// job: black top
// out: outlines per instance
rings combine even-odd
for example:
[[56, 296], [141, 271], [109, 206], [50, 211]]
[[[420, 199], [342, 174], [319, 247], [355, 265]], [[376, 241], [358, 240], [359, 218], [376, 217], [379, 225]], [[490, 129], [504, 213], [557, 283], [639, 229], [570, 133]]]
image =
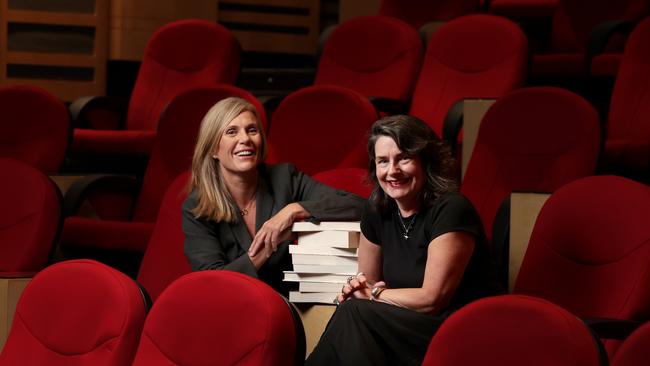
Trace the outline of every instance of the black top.
[[422, 286], [428, 253], [428, 247], [433, 239], [448, 232], [461, 231], [472, 235], [475, 239], [475, 247], [462, 279], [449, 305], [449, 309], [455, 309], [475, 299], [496, 293], [488, 250], [480, 218], [471, 203], [459, 193], [448, 193], [436, 199], [430, 207], [422, 207], [418, 213], [403, 220], [407, 227], [410, 220], [415, 220], [408, 239], [404, 238], [404, 227], [399, 219], [396, 205], [382, 213], [368, 207], [362, 216], [361, 227], [363, 235], [371, 242], [381, 246], [383, 259], [383, 279], [389, 288], [416, 288]]
[[[192, 212], [197, 205], [196, 192], [192, 191], [182, 206], [182, 222], [185, 235], [185, 253], [193, 270], [224, 269], [240, 272], [261, 279], [283, 294], [288, 294], [288, 283], [282, 281], [283, 275], [282, 271], [292, 269], [288, 248], [288, 242], [283, 242], [262, 267], [257, 271], [247, 255], [252, 239], [242, 219], [235, 223], [217, 222], [203, 218], [196, 218]], [[255, 230], [258, 231], [263, 224], [288, 204], [296, 202], [312, 214], [316, 220], [358, 220], [365, 200], [353, 194], [331, 188], [316, 181], [296, 170], [294, 166], [289, 164], [280, 164], [272, 166], [261, 164], [258, 169], [259, 173], [258, 189], [256, 197], [256, 211]]]

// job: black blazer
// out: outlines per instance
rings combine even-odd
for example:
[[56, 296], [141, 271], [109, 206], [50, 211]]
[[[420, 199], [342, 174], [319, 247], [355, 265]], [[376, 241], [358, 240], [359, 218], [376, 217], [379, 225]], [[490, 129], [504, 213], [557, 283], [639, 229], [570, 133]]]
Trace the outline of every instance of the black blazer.
[[[262, 280], [284, 295], [288, 294], [289, 285], [282, 281], [283, 271], [292, 269], [288, 248], [288, 242], [282, 242], [258, 272], [247, 255], [252, 239], [242, 219], [235, 223], [217, 222], [203, 218], [196, 218], [191, 211], [197, 206], [196, 194], [193, 190], [183, 204], [182, 215], [183, 229], [185, 233], [185, 253], [193, 270], [224, 269], [240, 272]], [[256, 216], [255, 223], [256, 231], [269, 219], [288, 204], [297, 202], [318, 220], [359, 220], [365, 200], [353, 194], [334, 189], [315, 181], [305, 174], [296, 170], [292, 164], [282, 164], [271, 166], [260, 164], [259, 169], [260, 176], [256, 200]]]

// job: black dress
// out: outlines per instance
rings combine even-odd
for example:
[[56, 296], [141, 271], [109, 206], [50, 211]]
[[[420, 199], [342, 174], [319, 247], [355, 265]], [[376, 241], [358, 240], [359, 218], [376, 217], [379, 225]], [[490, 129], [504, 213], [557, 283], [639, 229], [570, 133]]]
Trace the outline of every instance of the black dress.
[[415, 219], [408, 240], [404, 236], [404, 228], [399, 220], [396, 207], [382, 213], [369, 209], [364, 213], [361, 224], [362, 233], [371, 242], [381, 246], [383, 259], [383, 279], [389, 288], [417, 288], [422, 286], [428, 251], [428, 246], [431, 241], [444, 233], [458, 231], [469, 233], [475, 238], [475, 247], [462, 279], [447, 308], [434, 316], [379, 302], [354, 299], [343, 302], [336, 310], [317, 346], [307, 360], [307, 365], [420, 365], [431, 338], [442, 322], [452, 311], [478, 298], [494, 294], [498, 290], [495, 286], [484, 235], [480, 219], [470, 202], [459, 193], [448, 193], [436, 199], [430, 207], [422, 207], [415, 217], [405, 218], [405, 223]]

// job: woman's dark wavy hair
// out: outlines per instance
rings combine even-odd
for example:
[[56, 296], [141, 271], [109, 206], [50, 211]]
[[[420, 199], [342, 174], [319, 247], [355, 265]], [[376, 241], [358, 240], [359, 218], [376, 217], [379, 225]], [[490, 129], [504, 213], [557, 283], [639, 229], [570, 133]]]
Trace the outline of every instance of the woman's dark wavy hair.
[[369, 159], [368, 168], [368, 180], [375, 184], [369, 200], [371, 205], [380, 211], [384, 211], [393, 205], [393, 200], [382, 189], [376, 176], [375, 153], [375, 145], [380, 136], [391, 137], [402, 152], [412, 157], [420, 157], [421, 164], [425, 177], [425, 181], [420, 198], [425, 206], [430, 206], [437, 197], [445, 193], [452, 192], [458, 190], [455, 175], [455, 161], [452, 156], [449, 148], [426, 123], [415, 117], [404, 115], [396, 115], [383, 118], [375, 122], [371, 128], [367, 147]]

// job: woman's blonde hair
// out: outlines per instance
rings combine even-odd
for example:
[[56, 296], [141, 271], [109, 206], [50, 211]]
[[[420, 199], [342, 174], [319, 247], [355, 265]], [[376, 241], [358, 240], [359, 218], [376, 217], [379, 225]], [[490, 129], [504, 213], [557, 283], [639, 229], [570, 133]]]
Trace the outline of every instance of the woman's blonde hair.
[[264, 161], [266, 154], [266, 138], [256, 108], [249, 102], [243, 99], [235, 97], [229, 97], [218, 102], [206, 113], [201, 124], [192, 160], [192, 175], [190, 183], [190, 188], [195, 190], [198, 204], [192, 211], [197, 218], [202, 217], [217, 221], [236, 222], [238, 218], [236, 205], [220, 173], [219, 160], [212, 157], [218, 146], [226, 128], [232, 120], [244, 112], [250, 112], [256, 117], [258, 130], [262, 140], [261, 157], [260, 162]]

